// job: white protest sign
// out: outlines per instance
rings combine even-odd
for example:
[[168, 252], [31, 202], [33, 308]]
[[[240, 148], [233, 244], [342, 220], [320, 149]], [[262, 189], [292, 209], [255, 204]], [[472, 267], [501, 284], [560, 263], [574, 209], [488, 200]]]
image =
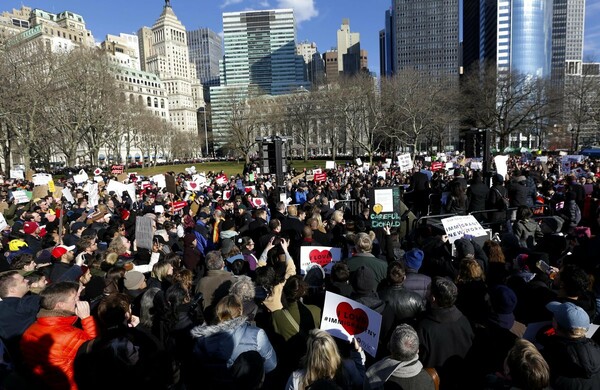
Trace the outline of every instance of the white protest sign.
[[383, 165], [384, 168], [386, 169], [390, 169], [392, 163], [392, 159], [388, 159], [390, 158], [386, 159], [384, 164]]
[[354, 337], [365, 351], [374, 357], [376, 356], [380, 334], [382, 315], [367, 307], [350, 299], [330, 292], [326, 292], [323, 314], [321, 322], [321, 330], [325, 330], [333, 336], [341, 339], [350, 341]]
[[38, 174], [33, 175], [32, 180], [35, 186], [42, 185], [47, 185], [49, 181], [52, 181], [52, 174], [40, 173]]
[[476, 237], [485, 236], [487, 233], [473, 215], [469, 215], [465, 216], [458, 216], [442, 219], [441, 221], [448, 237], [450, 244], [466, 235]]
[[496, 166], [496, 172], [504, 178], [506, 178], [508, 171], [507, 163], [509, 156], [503, 155], [498, 155], [494, 157], [494, 161]]
[[154, 209], [154, 213], [156, 213], [161, 214], [165, 212], [164, 206], [162, 205], [155, 205]]
[[482, 170], [483, 167], [483, 163], [478, 161], [471, 161], [470, 166], [471, 169], [474, 170]]
[[406, 154], [399, 155], [398, 158], [398, 165], [401, 172], [404, 172], [409, 171], [414, 168], [413, 167], [413, 162], [410, 154], [408, 153], [404, 153]]
[[358, 166], [361, 166], [363, 163], [361, 159], [360, 158], [356, 158], [356, 159], [355, 161]]
[[17, 202], [18, 204], [27, 203], [28, 203], [30, 199], [29, 199], [25, 190], [19, 190], [17, 191], [13, 191], [12, 194], [14, 198]]
[[335, 169], [335, 162], [333, 161], [326, 161], [326, 169]]
[[548, 156], [538, 156], [537, 158], [536, 156], [536, 161], [538, 161], [542, 163], [547, 163], [548, 161]]
[[24, 171], [20, 170], [10, 170], [10, 177], [11, 179], [24, 180]]
[[305, 274], [312, 264], [318, 264], [323, 268], [325, 272], [329, 274], [333, 265], [341, 260], [341, 248], [337, 248], [321, 246], [302, 246], [300, 249], [300, 262], [301, 274]]
[[205, 185], [207, 181], [206, 176], [207, 175], [203, 172], [198, 174], [192, 175], [192, 181], [196, 183], [200, 186], [201, 186]]
[[566, 155], [561, 157], [561, 173], [566, 174], [570, 173], [571, 171], [571, 164], [574, 163], [578, 163], [582, 162], [585, 158], [584, 156], [580, 155]]
[[62, 195], [68, 203], [74, 204], [75, 202], [74, 198], [69, 187], [65, 187], [62, 192]]
[[99, 199], [98, 184], [96, 183], [88, 185], [88, 202], [89, 206], [93, 207], [97, 206], [99, 202]]
[[448, 170], [453, 169], [454, 167], [454, 163], [452, 162], [447, 162], [445, 165], [445, 169]]
[[101, 182], [105, 181], [104, 180], [102, 176], [94, 176], [94, 181], [98, 183]]
[[152, 175], [151, 179], [156, 185], [159, 188], [166, 188], [166, 179], [164, 174], [161, 174], [153, 176]]
[[0, 215], [0, 231], [4, 230], [8, 225], [5, 219], [5, 218], [1, 212]]
[[380, 171], [377, 172], [377, 177], [380, 178], [386, 179], [386, 171], [384, 170]]
[[129, 196], [132, 201], [135, 201], [136, 197], [135, 194], [136, 190], [135, 183], [131, 183], [126, 185], [125, 184], [124, 190], [127, 191]]
[[86, 172], [82, 169], [83, 170], [80, 170], [78, 174], [73, 176], [73, 179], [75, 183], [80, 184], [86, 182], [89, 178]]
[[370, 169], [370, 163], [364, 163], [362, 166], [363, 171], [364, 173], [368, 173]]

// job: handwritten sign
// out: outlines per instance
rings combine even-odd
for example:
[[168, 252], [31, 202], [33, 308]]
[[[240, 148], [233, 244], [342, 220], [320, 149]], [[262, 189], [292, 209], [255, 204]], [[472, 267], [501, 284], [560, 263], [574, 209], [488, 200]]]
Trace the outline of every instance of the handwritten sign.
[[8, 228], [8, 223], [7, 223], [3, 214], [1, 212], [0, 215], [0, 231], [4, 230], [7, 226]]
[[399, 155], [397, 159], [398, 159], [398, 165], [401, 172], [404, 172], [409, 171], [413, 169], [413, 162], [410, 154], [408, 153], [404, 153], [406, 154]]
[[325, 300], [321, 325], [321, 329], [326, 331], [335, 337], [349, 341], [355, 338], [363, 349], [367, 353], [374, 357], [376, 356], [380, 334], [382, 315], [367, 307], [357, 302], [336, 294], [330, 292], [326, 292]]
[[18, 204], [27, 203], [28, 203], [30, 199], [27, 194], [26, 191], [22, 190], [17, 190], [19, 191], [14, 191], [13, 190], [12, 195], [17, 202]]
[[52, 181], [52, 175], [43, 173], [41, 173], [33, 175], [32, 180], [35, 186], [38, 186], [47, 185], [49, 181]]
[[448, 236], [450, 243], [453, 243], [466, 235], [477, 237], [483, 236], [487, 234], [479, 222], [471, 214], [466, 216], [458, 216], [447, 218], [441, 220], [446, 233]]
[[10, 170], [10, 178], [20, 180], [24, 180], [24, 171], [20, 170]]
[[148, 217], [140, 217], [136, 217], [135, 234], [136, 243], [138, 248], [142, 248], [151, 250], [152, 248], [153, 231], [152, 226], [152, 219]]
[[400, 187], [392, 187], [390, 188], [381, 188], [373, 189], [369, 198], [370, 206], [369, 204], [370, 210], [369, 216], [372, 228], [382, 228], [387, 226], [394, 227], [401, 227], [400, 201]]
[[333, 265], [341, 260], [341, 248], [337, 248], [320, 246], [302, 246], [300, 249], [300, 264], [301, 274], [305, 274], [312, 265], [313, 264], [317, 264], [321, 266], [327, 274], [329, 274]]
[[111, 168], [111, 174], [116, 175], [123, 174], [124, 172], [124, 166], [122, 165], [112, 165]]

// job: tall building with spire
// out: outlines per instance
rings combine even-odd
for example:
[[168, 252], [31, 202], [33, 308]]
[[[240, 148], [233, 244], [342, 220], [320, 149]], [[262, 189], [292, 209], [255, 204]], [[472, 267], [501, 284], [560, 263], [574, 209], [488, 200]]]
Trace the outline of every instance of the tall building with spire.
[[161, 14], [152, 27], [150, 32], [147, 27], [141, 28], [138, 34], [140, 49], [140, 58], [145, 63], [141, 68], [148, 72], [155, 74], [161, 79], [169, 97], [169, 120], [174, 127], [182, 131], [198, 133], [198, 109], [204, 106], [202, 85], [197, 77], [195, 65], [190, 60], [187, 42], [187, 34], [185, 26], [179, 21], [172, 8], [169, 0], [166, 0]]

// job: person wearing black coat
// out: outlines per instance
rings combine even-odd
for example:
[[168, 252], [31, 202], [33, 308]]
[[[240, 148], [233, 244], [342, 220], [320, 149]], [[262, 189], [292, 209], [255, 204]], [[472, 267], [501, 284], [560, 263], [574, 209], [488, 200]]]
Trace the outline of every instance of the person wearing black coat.
[[[475, 171], [469, 187], [467, 190], [468, 204], [468, 210], [469, 212], [485, 210], [486, 208], [486, 202], [490, 189], [487, 185], [483, 183], [480, 171]], [[482, 214], [475, 214], [475, 216], [479, 221], [485, 216]]]
[[391, 262], [388, 267], [388, 274], [387, 279], [383, 283], [388, 284], [378, 291], [379, 298], [394, 310], [394, 325], [405, 323], [412, 324], [421, 313], [425, 311], [425, 306], [424, 301], [418, 293], [404, 288], [403, 283], [406, 277], [406, 273], [403, 264], [399, 262]]
[[526, 184], [527, 178], [524, 176], [518, 176], [510, 182], [508, 189], [508, 194], [510, 201], [510, 207], [529, 206], [527, 199], [528, 199], [529, 190]]
[[507, 213], [507, 206], [505, 203], [504, 199], [508, 199], [508, 190], [503, 186], [504, 181], [503, 176], [497, 174], [491, 178], [493, 184], [488, 193], [486, 201], [486, 209], [490, 210], [495, 209], [499, 211], [488, 213], [488, 221], [491, 225], [494, 233], [499, 232], [502, 224], [506, 221]]

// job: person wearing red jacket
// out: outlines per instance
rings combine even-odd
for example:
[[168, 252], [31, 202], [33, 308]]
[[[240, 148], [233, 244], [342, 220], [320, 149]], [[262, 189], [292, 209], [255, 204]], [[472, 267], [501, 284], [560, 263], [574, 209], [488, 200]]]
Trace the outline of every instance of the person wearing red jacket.
[[[23, 335], [20, 344], [23, 359], [25, 364], [44, 388], [59, 390], [77, 390], [77, 386], [74, 380], [74, 361], [79, 347], [87, 341], [97, 337], [97, 330], [95, 320], [90, 314], [90, 307], [88, 302], [79, 301], [79, 284], [71, 282], [59, 282], [49, 286], [40, 293], [41, 299], [37, 321], [28, 328]], [[79, 317], [83, 329], [74, 326]]]

